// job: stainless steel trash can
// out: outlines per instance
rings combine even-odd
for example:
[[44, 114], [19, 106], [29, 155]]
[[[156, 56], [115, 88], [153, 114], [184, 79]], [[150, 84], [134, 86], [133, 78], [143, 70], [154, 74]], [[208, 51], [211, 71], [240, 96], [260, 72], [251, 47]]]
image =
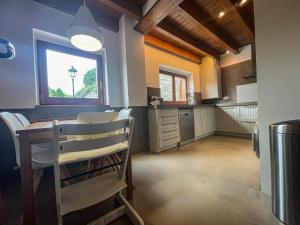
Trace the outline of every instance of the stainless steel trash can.
[[277, 123], [270, 126], [270, 136], [271, 158], [272, 182], [272, 206], [274, 215], [282, 222], [288, 225], [300, 225], [300, 120], [295, 121], [289, 121]]

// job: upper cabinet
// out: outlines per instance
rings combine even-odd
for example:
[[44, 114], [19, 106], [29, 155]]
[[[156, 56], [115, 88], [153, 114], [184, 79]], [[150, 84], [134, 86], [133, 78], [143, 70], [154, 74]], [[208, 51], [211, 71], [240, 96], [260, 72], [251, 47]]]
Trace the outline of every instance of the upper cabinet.
[[200, 66], [200, 82], [202, 97], [202, 99], [207, 99], [220, 98], [222, 94], [221, 91], [221, 80], [220, 69], [219, 60], [213, 59], [208, 57], [204, 57]]

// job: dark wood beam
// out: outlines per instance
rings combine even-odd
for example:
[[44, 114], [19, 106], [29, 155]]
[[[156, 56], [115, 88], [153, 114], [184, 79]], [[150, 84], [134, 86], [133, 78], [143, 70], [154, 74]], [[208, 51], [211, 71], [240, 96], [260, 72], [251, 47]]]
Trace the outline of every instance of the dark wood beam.
[[219, 54], [204, 43], [199, 41], [183, 31], [178, 28], [180, 26], [177, 26], [171, 23], [166, 20], [164, 20], [154, 29], [157, 31], [170, 38], [175, 40], [185, 46], [192, 49], [200, 54], [211, 57], [215, 58], [219, 58]]
[[[104, 12], [99, 12], [99, 9], [95, 6], [95, 2], [91, 1], [87, 1], [87, 4], [91, 10], [91, 12], [93, 15], [98, 25], [114, 32], [118, 32], [119, 30], [119, 20], [116, 20], [116, 19], [109, 16]], [[78, 10], [83, 1], [79, 0], [70, 1], [68, 0], [33, 0], [49, 7], [50, 7], [74, 16]]]
[[200, 64], [202, 63], [202, 57], [198, 55], [196, 55], [190, 52], [186, 51], [171, 44], [160, 40], [154, 37], [149, 35], [145, 35], [144, 38], [145, 43], [161, 50], [172, 54], [190, 61], [195, 63]]
[[228, 35], [218, 23], [214, 21], [210, 21], [210, 23], [205, 22], [210, 16], [205, 10], [194, 1], [192, 0], [185, 0], [178, 8], [178, 12], [192, 23], [198, 28], [201, 30], [203, 30], [207, 33], [215, 40], [222, 43], [226, 48], [235, 54], [239, 54], [239, 47], [237, 43]]
[[227, 9], [231, 14], [231, 15], [236, 23], [241, 25], [242, 28], [244, 33], [246, 33], [249, 38], [252, 44], [253, 43], [255, 42], [255, 37], [254, 33], [250, 28], [243, 18], [240, 14], [236, 6], [229, 0], [219, 0], [220, 2], [226, 10]]
[[93, 0], [99, 2], [108, 7], [122, 14], [124, 14], [128, 16], [137, 20], [140, 20], [142, 17], [142, 7], [140, 7], [131, 0]]
[[144, 34], [146, 34], [156, 27], [157, 23], [158, 24], [165, 18], [174, 10], [175, 10], [178, 5], [184, 1], [182, 0], [158, 0], [142, 19], [135, 27], [136, 30]]

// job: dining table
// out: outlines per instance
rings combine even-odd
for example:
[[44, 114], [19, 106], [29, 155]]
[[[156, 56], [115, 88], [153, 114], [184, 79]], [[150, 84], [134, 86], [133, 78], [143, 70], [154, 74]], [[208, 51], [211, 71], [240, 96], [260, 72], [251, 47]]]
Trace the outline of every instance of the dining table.
[[[35, 218], [34, 192], [33, 187], [33, 179], [32, 162], [31, 147], [33, 144], [37, 144], [46, 143], [52, 142], [53, 133], [52, 128], [53, 124], [53, 120], [49, 121], [43, 121], [31, 123], [30, 125], [21, 130], [15, 131], [19, 135], [20, 153], [20, 165], [21, 187], [21, 200], [22, 216], [20, 224], [25, 225], [36, 225]], [[127, 192], [127, 198], [131, 199], [133, 195], [132, 170], [131, 157], [131, 151], [130, 153], [127, 166], [126, 174]], [[60, 120], [59, 123], [62, 124], [72, 124], [77, 123], [77, 120]]]

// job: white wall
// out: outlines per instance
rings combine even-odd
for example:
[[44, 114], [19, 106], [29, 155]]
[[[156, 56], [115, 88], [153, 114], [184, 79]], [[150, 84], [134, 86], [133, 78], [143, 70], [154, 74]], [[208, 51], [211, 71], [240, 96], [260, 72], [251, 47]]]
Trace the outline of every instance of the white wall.
[[[0, 108], [4, 109], [11, 108], [31, 108], [37, 105], [36, 98], [36, 92], [34, 64], [33, 35], [33, 28], [35, 28], [62, 36], [65, 36], [66, 30], [72, 19], [72, 16], [54, 9], [48, 7], [30, 0], [11, 0], [7, 1], [0, 1], [0, 36], [9, 40], [15, 45], [16, 51], [16, 58], [13, 60], [0, 60]], [[104, 48], [106, 48], [108, 85], [110, 105], [115, 106], [122, 106], [121, 89], [119, 46], [119, 35], [106, 29], [102, 29], [105, 41]]]
[[270, 158], [269, 137], [268, 128], [269, 124], [280, 121], [294, 119], [300, 119], [300, 106], [299, 102], [300, 98], [300, 59], [299, 55], [300, 49], [300, 0], [254, 0], [255, 10], [256, 42], [259, 101], [259, 119], [260, 139], [261, 159], [262, 181], [262, 191], [271, 194]]
[[244, 61], [251, 60], [251, 45], [247, 45], [245, 46], [240, 48], [239, 51], [240, 51], [239, 54], [235, 54], [230, 52], [229, 53], [225, 53], [220, 56], [220, 66], [221, 68], [236, 64], [237, 64]]
[[123, 15], [120, 20], [120, 46], [121, 50], [120, 53], [121, 69], [123, 81], [123, 94], [124, 98], [123, 100], [125, 106], [147, 106], [147, 93], [145, 73], [145, 64], [144, 41], [144, 36], [140, 33], [133, 30], [133, 26], [138, 22], [128, 17]]

